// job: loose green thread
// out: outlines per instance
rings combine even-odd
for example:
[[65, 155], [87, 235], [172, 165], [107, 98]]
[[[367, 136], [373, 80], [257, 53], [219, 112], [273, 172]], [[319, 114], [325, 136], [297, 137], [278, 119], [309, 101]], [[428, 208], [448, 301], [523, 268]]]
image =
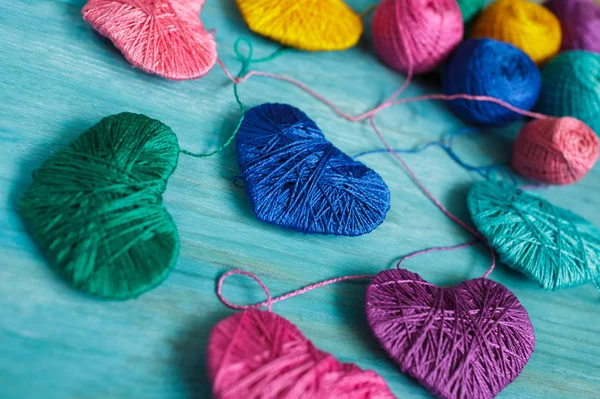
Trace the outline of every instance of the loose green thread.
[[[243, 78], [249, 71], [251, 64], [267, 62], [280, 56], [287, 48], [283, 46], [279, 48], [270, 55], [257, 59], [253, 59], [253, 47], [251, 42], [247, 37], [239, 37], [234, 44], [234, 50], [237, 58], [242, 64], [240, 69], [235, 78]], [[240, 111], [241, 116], [233, 132], [224, 143], [215, 150], [207, 153], [195, 153], [187, 150], [181, 149], [180, 152], [187, 155], [197, 158], [204, 158], [212, 156], [224, 150], [235, 138], [244, 119], [246, 110], [240, 99], [238, 91], [238, 83], [234, 83], [233, 88], [235, 99]], [[244, 43], [247, 47], [247, 55], [244, 55], [240, 48], [240, 43]]]

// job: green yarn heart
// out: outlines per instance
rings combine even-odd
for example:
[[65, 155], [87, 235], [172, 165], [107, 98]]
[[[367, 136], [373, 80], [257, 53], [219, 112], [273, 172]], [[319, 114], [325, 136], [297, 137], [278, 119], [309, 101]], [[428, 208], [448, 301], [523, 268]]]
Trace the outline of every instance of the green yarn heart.
[[527, 193], [505, 183], [479, 182], [472, 187], [468, 196], [468, 206], [473, 220], [479, 231], [498, 253], [502, 262], [528, 276], [539, 283], [543, 288], [551, 290], [573, 287], [592, 281], [600, 291], [600, 230], [586, 220], [565, 209], [554, 206], [544, 199]]
[[179, 241], [176, 226], [163, 205], [162, 198], [168, 179], [176, 167], [179, 151], [177, 138], [170, 128], [159, 121], [138, 114], [120, 113], [103, 119], [80, 136], [67, 147], [47, 160], [34, 174], [33, 182], [20, 201], [19, 210], [37, 242], [63, 277], [77, 289], [105, 298], [124, 299], [141, 294], [160, 283], [174, 266], [179, 250]]

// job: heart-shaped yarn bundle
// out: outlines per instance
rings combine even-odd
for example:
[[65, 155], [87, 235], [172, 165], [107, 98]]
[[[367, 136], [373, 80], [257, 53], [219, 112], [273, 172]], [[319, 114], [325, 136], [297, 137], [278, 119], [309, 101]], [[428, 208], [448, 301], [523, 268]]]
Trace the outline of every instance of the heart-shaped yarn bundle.
[[463, 25], [462, 16], [456, 0], [383, 0], [376, 8], [372, 22], [372, 39], [377, 53], [382, 60], [389, 66], [404, 73], [423, 73], [431, 71], [440, 65], [450, 54], [463, 38]]
[[600, 134], [600, 55], [582, 50], [575, 50], [561, 53], [549, 62], [542, 70], [542, 87], [536, 109], [542, 113], [555, 116], [570, 116], [579, 119], [588, 125], [596, 134]]
[[360, 162], [355, 161], [332, 145], [313, 121], [299, 109], [286, 104], [264, 104], [253, 108], [246, 113], [237, 135], [238, 164], [255, 213], [259, 220], [305, 233], [313, 233], [355, 236], [370, 232], [382, 223], [390, 206], [390, 194], [388, 188], [379, 175]]
[[463, 19], [465, 23], [469, 22], [476, 14], [484, 8], [486, 4], [486, 0], [457, 0]]
[[[449, 61], [444, 65], [442, 76], [443, 91], [447, 95], [451, 95], [463, 93], [471, 95], [494, 97], [523, 110], [530, 110], [535, 104], [538, 98], [542, 82], [540, 72], [535, 63], [521, 50], [510, 44], [490, 39], [471, 39], [461, 43]], [[521, 115], [502, 106], [491, 102], [477, 101], [459, 99], [451, 101], [449, 105], [453, 112], [467, 122], [471, 123], [489, 125], [503, 125], [521, 117]]]
[[177, 138], [170, 128], [159, 121], [137, 114], [123, 113], [105, 118], [81, 135], [66, 148], [50, 158], [35, 172], [33, 182], [20, 201], [19, 210], [37, 242], [63, 277], [77, 289], [105, 298], [123, 299], [138, 295], [154, 287], [166, 277], [175, 264], [179, 248], [179, 241], [176, 227], [162, 203], [162, 196], [168, 179], [176, 167], [179, 151]]
[[595, 4], [593, 0], [549, 0], [543, 4], [557, 16], [560, 22], [562, 31], [562, 43], [561, 48], [564, 50], [585, 50], [600, 53], [600, 6]]
[[335, 359], [332, 355], [315, 348], [292, 323], [274, 313], [258, 310], [248, 310], [233, 315], [222, 321], [212, 330], [208, 347], [208, 369], [215, 399], [370, 399], [391, 399], [395, 398], [382, 378], [373, 371], [363, 371], [354, 364], [342, 363]]
[[194, 79], [205, 75], [215, 64], [217, 57], [216, 43], [213, 36], [205, 30], [198, 16], [205, 0], [89, 0], [82, 11], [84, 19], [89, 23], [101, 34], [109, 38], [133, 66], [168, 79], [179, 80]]
[[510, 43], [519, 48], [529, 55], [535, 63], [540, 64], [544, 63], [558, 53], [561, 43], [561, 30], [559, 21], [549, 10], [538, 4], [525, 0], [498, 0], [483, 10], [475, 21], [472, 32], [472, 38], [486, 37]]
[[251, 30], [287, 46], [310, 51], [324, 51], [343, 50], [354, 46], [358, 41], [363, 31], [362, 19], [347, 5], [341, 0], [236, 0], [237, 4], [242, 15]]
[[440, 288], [424, 280], [418, 275], [402, 269], [383, 271], [377, 275], [367, 288], [366, 299], [367, 320], [374, 334], [383, 348], [402, 370], [415, 378], [435, 395], [447, 399], [470, 398], [486, 399], [492, 398], [519, 375], [533, 352], [535, 344], [533, 327], [526, 311], [515, 296], [502, 285], [484, 278], [465, 281], [456, 287]]
[[484, 236], [499, 255], [502, 262], [538, 282], [543, 288], [551, 290], [573, 287], [593, 281], [600, 290], [600, 230], [586, 220], [565, 209], [554, 206], [542, 198], [534, 196], [505, 183], [479, 182], [472, 186], [468, 196], [468, 206], [473, 220], [479, 232]]
[[598, 159], [599, 153], [599, 140], [595, 133], [584, 123], [575, 118], [567, 117], [535, 120], [525, 125], [520, 132], [514, 144], [511, 165], [518, 173], [527, 178], [543, 183], [563, 185], [573, 183], [580, 180], [591, 170]]

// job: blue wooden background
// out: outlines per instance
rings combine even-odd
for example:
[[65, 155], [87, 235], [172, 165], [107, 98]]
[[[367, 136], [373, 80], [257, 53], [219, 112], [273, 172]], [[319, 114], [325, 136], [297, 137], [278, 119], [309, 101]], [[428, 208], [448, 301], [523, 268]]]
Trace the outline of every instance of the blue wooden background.
[[[238, 172], [234, 148], [204, 161], [183, 156], [165, 194], [165, 204], [179, 228], [182, 246], [178, 266], [161, 286], [133, 301], [103, 302], [78, 293], [62, 282], [43, 259], [15, 212], [15, 203], [31, 181], [31, 173], [49, 156], [104, 116], [123, 111], [141, 112], [165, 122], [177, 133], [182, 147], [196, 152], [216, 148], [231, 131], [239, 118], [230, 84], [218, 66], [199, 81], [169, 82], [131, 68], [117, 50], [83, 21], [79, 12], [85, 0], [0, 0], [0, 196], [0, 398], [209, 398], [210, 389], [205, 370], [205, 348], [211, 327], [232, 312], [219, 303], [214, 292], [216, 278], [231, 267], [255, 272], [276, 295], [319, 280], [341, 275], [375, 273], [390, 266], [400, 255], [425, 247], [456, 244], [472, 239], [468, 234], [447, 220], [417, 189], [397, 163], [387, 154], [370, 155], [362, 160], [381, 174], [392, 191], [392, 206], [385, 223], [369, 235], [357, 238], [306, 236], [256, 222], [242, 187], [230, 182]], [[591, 285], [560, 292], [547, 292], [501, 264], [490, 277], [510, 287], [530, 313], [537, 339], [536, 350], [520, 377], [500, 395], [506, 398], [592, 398], [600, 393], [599, 295]], [[273, 310], [292, 321], [322, 349], [381, 374], [399, 398], [429, 397], [427, 391], [399, 372], [371, 337], [364, 316], [363, 298], [366, 282], [347, 282], [321, 289], [275, 305]], [[358, 46], [345, 52], [319, 53], [290, 52], [258, 68], [302, 79], [351, 113], [359, 113], [377, 104], [403, 82], [403, 77], [379, 64], [366, 39]], [[241, 100], [248, 106], [277, 101], [295, 104], [314, 118], [335, 145], [350, 154], [381, 147], [368, 125], [347, 123], [305, 94], [283, 83], [257, 78], [240, 85]], [[378, 122], [394, 146], [413, 147], [463, 127], [440, 102], [403, 105], [383, 112]], [[438, 149], [405, 157], [421, 179], [447, 207], [461, 217], [468, 218], [464, 197], [476, 176], [461, 169]], [[481, 275], [488, 268], [489, 256], [481, 246], [448, 253], [427, 255], [409, 261], [405, 266], [433, 282], [448, 285]], [[250, 35], [258, 55], [267, 55], [278, 45], [250, 34], [232, 0], [208, 0], [201, 16], [207, 28], [216, 28], [220, 55], [231, 70], [240, 67], [233, 55], [233, 42], [241, 35]], [[543, 190], [540, 194], [600, 225], [600, 169], [596, 169], [581, 182], [573, 186]], [[457, 150], [470, 162], [485, 164], [506, 160], [518, 125], [458, 140]], [[248, 302], [263, 298], [258, 288], [242, 278], [231, 278], [225, 293], [233, 299]], [[438, 91], [433, 78], [420, 79], [408, 89], [407, 96]], [[367, 8], [369, 0], [348, 2], [359, 12]]]

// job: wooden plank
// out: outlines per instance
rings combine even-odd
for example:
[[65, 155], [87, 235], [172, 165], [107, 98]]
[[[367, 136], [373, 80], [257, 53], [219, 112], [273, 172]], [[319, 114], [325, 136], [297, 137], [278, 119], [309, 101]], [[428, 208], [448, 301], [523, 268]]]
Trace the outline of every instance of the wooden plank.
[[[230, 132], [239, 118], [231, 87], [219, 67], [198, 81], [170, 82], [134, 70], [114, 48], [91, 29], [79, 16], [84, 0], [18, 1], [0, 2], [0, 137], [3, 155], [0, 165], [0, 189], [3, 201], [0, 219], [0, 396], [4, 398], [205, 398], [211, 396], [205, 369], [205, 350], [210, 328], [231, 312], [218, 302], [214, 292], [216, 278], [231, 267], [254, 271], [276, 295], [318, 280], [346, 274], [376, 273], [391, 266], [400, 255], [425, 247], [461, 243], [472, 238], [450, 222], [426, 200], [395, 161], [386, 155], [370, 155], [363, 160], [381, 174], [392, 191], [392, 207], [385, 223], [371, 234], [357, 238], [306, 236], [256, 222], [243, 189], [230, 181], [238, 172], [234, 148], [203, 161], [183, 156], [165, 194], [165, 203], [179, 227], [182, 247], [177, 267], [163, 285], [135, 300], [124, 302], [102, 302], [76, 292], [58, 278], [36, 249], [15, 212], [15, 202], [31, 181], [31, 173], [43, 160], [104, 116], [123, 111], [141, 112], [170, 124], [185, 149], [200, 151], [217, 147]], [[521, 376], [499, 396], [507, 398], [591, 398], [600, 390], [600, 363], [598, 294], [591, 285], [555, 293], [545, 292], [520, 275], [501, 265], [490, 277], [508, 286], [521, 300], [533, 320], [537, 337], [536, 351]], [[295, 323], [318, 346], [342, 360], [379, 371], [399, 398], [429, 397], [425, 390], [397, 370], [372, 339], [364, 318], [364, 282], [349, 282], [321, 289], [276, 305], [273, 310]], [[299, 78], [347, 110], [356, 114], [376, 104], [402, 83], [403, 77], [381, 65], [364, 39], [357, 48], [342, 52], [317, 54], [291, 51], [259, 68]], [[248, 106], [277, 101], [299, 106], [320, 125], [329, 139], [349, 155], [381, 146], [367, 125], [347, 123], [305, 94], [286, 84], [255, 78], [240, 86], [241, 99]], [[377, 121], [394, 146], [412, 147], [464, 127], [441, 103], [428, 102], [395, 107], [382, 113]], [[460, 169], [438, 149], [405, 157], [420, 178], [451, 211], [466, 219], [465, 194], [476, 177]], [[437, 284], [448, 285], [482, 275], [490, 261], [484, 249], [477, 247], [440, 255], [428, 255], [409, 261], [405, 266]], [[250, 34], [231, 0], [208, 0], [202, 14], [206, 28], [216, 28], [221, 59], [234, 71], [239, 67], [233, 53], [233, 42], [241, 35], [250, 35], [258, 55], [268, 54], [278, 45]], [[558, 205], [573, 209], [599, 226], [600, 172], [597, 167], [584, 181], [570, 187], [545, 189], [540, 193]], [[460, 140], [457, 149], [471, 162], [482, 164], [506, 160], [514, 130], [509, 135], [492, 132]], [[225, 291], [233, 300], [248, 302], [262, 298], [258, 288], [246, 280], [232, 279]], [[409, 87], [407, 96], [438, 90], [428, 77]], [[364, 10], [370, 1], [349, 1], [356, 10]]]

